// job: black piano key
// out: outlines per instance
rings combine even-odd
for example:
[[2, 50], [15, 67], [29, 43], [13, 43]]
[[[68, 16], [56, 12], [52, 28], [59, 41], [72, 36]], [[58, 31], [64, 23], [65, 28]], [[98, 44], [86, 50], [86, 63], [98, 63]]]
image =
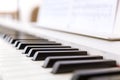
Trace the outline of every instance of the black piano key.
[[23, 49], [28, 45], [61, 45], [61, 43], [57, 43], [53, 42], [52, 43], [50, 42], [41, 42], [37, 43], [22, 43], [24, 44], [20, 43], [17, 48], [18, 49]]
[[14, 39], [11, 35], [8, 40], [8, 43], [10, 43], [10, 41]]
[[16, 41], [14, 44], [14, 47], [17, 47], [20, 43], [20, 41]]
[[9, 40], [11, 36], [7, 36], [5, 39], [8, 43], [8, 39]]
[[87, 55], [87, 51], [39, 51], [37, 52], [36, 52], [32, 59], [32, 60], [36, 61], [39, 60], [43, 60], [48, 57], [53, 56], [69, 56], [82, 55]]
[[14, 44], [15, 44], [16, 40], [17, 41], [21, 39], [11, 39], [9, 43]]
[[7, 40], [8, 44], [12, 38], [13, 37], [9, 37]]
[[76, 50], [80, 50], [76, 48], [43, 48], [41, 49], [31, 49], [27, 55], [29, 57], [33, 57], [36, 52], [39, 51], [65, 51]]
[[48, 41], [47, 39], [14, 39], [14, 38], [10, 40], [10, 43], [13, 44], [17, 41], [20, 42], [22, 42], [27, 41], [25, 42], [29, 41], [40, 40], [41, 40], [45, 41], [43, 40]]
[[11, 38], [9, 42], [10, 44], [14, 44], [15, 42], [16, 40], [17, 42], [17, 39]]
[[5, 35], [3, 38], [4, 40], [8, 42], [8, 39], [12, 36], [8, 35]]
[[75, 71], [74, 75], [73, 75], [71, 80], [119, 80], [120, 78], [120, 68], [116, 67], [112, 68], [110, 68], [98, 69], [84, 70], [79, 70]]
[[4, 40], [8, 35], [7, 34], [3, 34], [2, 37]]
[[49, 41], [46, 39], [20, 39], [22, 40], [17, 40], [14, 44], [15, 48], [16, 47], [20, 44], [18, 43], [30, 43], [41, 42]]
[[53, 67], [54, 64], [58, 61], [72, 60], [86, 60], [99, 59], [103, 59], [103, 57], [101, 56], [58, 56], [54, 57], [48, 57], [46, 58], [44, 63], [43, 66], [44, 68], [48, 68]]
[[18, 40], [16, 39], [11, 39], [9, 43], [12, 44], [13, 44]]
[[31, 40], [27, 41], [23, 41], [25, 42], [17, 41], [15, 42], [14, 47], [18, 47], [19, 44], [27, 44], [25, 43], [29, 44], [36, 43], [45, 42], [49, 42], [53, 43], [51, 42], [56, 43], [54, 41], [50, 41], [42, 40], [34, 40], [30, 41]]
[[53, 68], [52, 73], [56, 74], [59, 73], [64, 73], [71, 72], [78, 69], [88, 69], [103, 68], [116, 67], [117, 65], [116, 66], [116, 61], [112, 60], [86, 60], [82, 61], [78, 60], [74, 61], [76, 60], [72, 61], [73, 60], [69, 61], [59, 61], [54, 64]]
[[66, 46], [56, 45], [45, 45], [47, 46], [43, 45], [45, 46], [34, 45], [30, 46], [32, 45], [29, 45], [25, 47], [23, 54], [27, 54], [32, 48], [38, 48], [36, 49], [41, 48], [72, 48], [70, 46]]

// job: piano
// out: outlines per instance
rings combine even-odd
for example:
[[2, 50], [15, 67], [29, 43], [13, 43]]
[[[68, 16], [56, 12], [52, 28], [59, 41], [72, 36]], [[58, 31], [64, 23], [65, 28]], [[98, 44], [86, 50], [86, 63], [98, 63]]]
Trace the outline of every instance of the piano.
[[[39, 80], [62, 80], [60, 79], [69, 80], [98, 80], [102, 78], [103, 80], [107, 80], [112, 79], [110, 80], [115, 80], [119, 79], [120, 72], [120, 68], [118, 66], [117, 61], [110, 59], [105, 59], [103, 56], [99, 55], [90, 55], [88, 52], [88, 51], [77, 49], [79, 48], [73, 48], [73, 47], [68, 45], [64, 45], [60, 43], [53, 41], [49, 41], [49, 40], [44, 38], [34, 39], [15, 39], [10, 36], [11, 35], [1, 34], [0, 43], [0, 44], [2, 47], [0, 49], [0, 59], [1, 63], [0, 67], [1, 75], [1, 80], [34, 80], [32, 79]], [[17, 44], [18, 42], [18, 46], [13, 44]]]
[[[72, 25], [69, 21], [69, 25], [67, 22], [63, 23], [67, 19], [64, 15], [60, 17], [59, 16], [64, 13], [62, 13], [58, 16], [57, 17], [58, 13], [56, 11], [56, 15], [50, 15], [48, 17], [48, 14], [43, 15], [44, 11], [49, 7], [45, 5], [47, 4], [48, 5], [54, 4], [47, 0], [44, 1], [48, 1], [44, 4], [45, 6], [43, 8], [42, 19], [40, 16], [40, 22], [36, 23], [24, 23], [19, 21], [4, 19], [0, 19], [0, 23], [1, 27], [10, 30], [17, 32], [16, 31], [36, 37], [37, 38], [31, 38], [33, 37], [28, 38], [24, 37], [25, 38], [20, 38], [14, 37], [14, 35], [10, 33], [6, 32], [0, 34], [0, 80], [119, 80], [120, 78], [120, 67], [119, 69], [120, 62], [120, 58], [119, 60], [120, 54], [119, 55], [120, 49], [120, 39], [119, 35], [115, 35], [111, 33], [110, 34], [106, 33], [98, 32], [99, 33], [94, 32], [92, 33], [87, 30], [86, 32], [79, 32], [74, 29], [74, 27], [71, 28]], [[115, 6], [115, 2], [118, 0], [109, 0], [110, 4], [106, 3], [108, 0], [103, 1], [99, 0], [96, 1], [108, 5], [106, 6], [112, 5], [112, 8]], [[56, 0], [59, 2], [54, 2], [55, 4], [59, 3], [63, 5], [63, 3], [68, 5], [70, 4], [75, 5], [70, 2], [70, 0], [62, 0], [60, 1]], [[54, 21], [50, 23], [45, 23], [50, 20], [48, 18], [52, 16]], [[90, 3], [89, 1], [86, 3], [94, 6], [90, 7], [96, 6], [91, 3], [92, 2], [97, 0], [90, 0], [92, 1]], [[62, 17], [66, 18], [63, 21], [58, 23], [57, 21], [61, 21]], [[83, 8], [87, 8], [86, 7], [82, 5], [79, 3]], [[60, 19], [60, 20], [56, 20], [55, 16]], [[81, 1], [82, 3], [82, 0], [74, 0], [77, 1]], [[84, 24], [83, 26], [87, 27], [88, 26]], [[52, 23], [55, 21], [57, 22], [54, 24]], [[48, 11], [49, 14], [53, 13]], [[60, 6], [59, 6], [55, 8], [60, 8]], [[110, 6], [105, 9], [110, 8], [111, 8]], [[67, 6], [64, 5], [62, 8]], [[110, 24], [104, 23], [105, 24], [109, 25]], [[55, 1], [55, 0], [51, 0], [51, 1]], [[50, 7], [51, 9], [54, 7]], [[101, 27], [105, 27], [104, 25]], [[83, 3], [85, 3], [84, 0]], [[73, 31], [70, 30], [73, 29]], [[54, 8], [53, 11], [54, 13]]]

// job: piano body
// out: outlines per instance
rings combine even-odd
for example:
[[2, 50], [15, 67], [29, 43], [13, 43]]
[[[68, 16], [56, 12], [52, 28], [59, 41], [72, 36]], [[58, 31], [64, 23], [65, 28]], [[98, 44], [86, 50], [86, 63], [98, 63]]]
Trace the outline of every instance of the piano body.
[[[53, 3], [55, 4], [62, 4], [62, 9], [64, 8], [69, 10], [68, 11], [64, 10], [66, 12], [60, 13], [64, 16], [56, 16], [58, 14], [56, 11], [56, 15], [54, 15], [51, 13], [55, 12], [56, 8], [61, 8], [60, 5], [55, 8], [54, 10], [54, 6], [50, 7], [50, 9], [53, 9], [53, 12], [49, 12], [49, 9], [47, 14], [44, 14], [48, 8], [51, 4], [53, 5], [52, 0], [51, 1], [47, 0], [45, 0], [46, 2], [44, 5], [42, 14], [41, 15], [41, 11], [39, 15], [40, 19], [41, 20], [37, 19], [41, 22], [35, 23], [26, 23], [18, 21], [6, 19], [0, 19], [0, 24], [2, 29], [3, 28], [17, 32], [22, 32], [20, 33], [31, 35], [29, 38], [22, 38], [20, 39], [13, 37], [13, 34], [6, 34], [9, 32], [1, 33], [0, 44], [0, 71], [1, 75], [0, 80], [119, 80], [120, 78], [120, 67], [119, 69], [120, 62], [120, 58], [119, 60], [120, 54], [119, 55], [120, 49], [120, 38], [119, 34], [115, 34], [119, 32], [118, 27], [115, 27], [115, 32], [111, 31], [111, 29], [115, 26], [111, 26], [110, 29], [108, 25], [112, 25], [114, 10], [111, 9], [115, 8], [117, 4], [115, 4], [115, 3], [120, 0], [102, 0], [96, 1], [98, 0], [91, 0], [91, 2], [87, 1], [85, 2], [81, 0], [63, 0], [59, 1], [57, 0]], [[98, 19], [95, 24], [100, 24], [98, 25], [103, 27], [102, 28], [98, 28], [99, 30], [98, 31], [96, 27], [93, 31], [90, 27], [90, 31], [86, 30], [85, 32], [84, 29], [85, 26], [87, 28], [92, 26], [95, 27], [95, 25], [86, 25], [89, 22], [88, 19], [86, 24], [81, 24], [84, 26], [83, 28], [83, 32], [82, 30], [78, 28], [81, 25], [73, 22], [75, 20], [72, 15], [70, 18], [71, 14], [69, 14], [66, 18], [64, 13], [72, 12], [73, 9], [68, 9], [69, 4], [75, 5], [81, 5], [82, 7], [87, 9], [85, 5], [79, 3], [79, 4], [75, 3], [73, 4], [71, 3], [75, 1], [78, 1], [89, 4], [89, 7], [93, 8], [97, 2], [97, 8], [100, 8], [102, 12], [102, 8], [107, 7], [106, 9], [112, 8], [110, 9], [112, 13], [109, 19], [110, 24], [106, 23], [101, 24], [102, 20], [101, 23]], [[107, 33], [105, 33], [105, 29], [109, 29]], [[78, 25], [77, 27], [77, 28], [73, 26], [73, 24]], [[108, 20], [108, 17], [102, 19]], [[28, 53], [24, 53], [28, 50], [29, 47], [29, 49]], [[107, 24], [107, 28], [103, 29]], [[73, 21], [68, 19], [72, 18], [73, 20]], [[48, 17], [48, 13], [53, 15], [49, 15]], [[52, 16], [53, 20], [48, 20], [51, 19]], [[13, 40], [16, 43], [12, 43]], [[66, 22], [69, 20], [71, 22]], [[78, 19], [81, 16], [79, 15]], [[106, 2], [110, 2], [109, 4]], [[104, 3], [104, 5], [100, 6]], [[90, 7], [90, 5], [94, 6]], [[94, 5], [92, 4], [93, 1]], [[95, 18], [96, 20], [96, 15]]]

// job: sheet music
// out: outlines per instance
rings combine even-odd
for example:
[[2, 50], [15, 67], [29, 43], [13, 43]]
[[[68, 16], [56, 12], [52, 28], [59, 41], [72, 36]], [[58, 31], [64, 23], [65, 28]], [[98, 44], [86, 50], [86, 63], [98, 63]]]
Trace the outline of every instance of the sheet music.
[[80, 33], [81, 31], [85, 31], [93, 33], [93, 32], [98, 33], [112, 33], [114, 25], [116, 8], [117, 4], [117, 0], [73, 0], [72, 14], [71, 19], [70, 25], [70, 29], [74, 32]]
[[46, 27], [54, 29], [62, 30], [71, 32], [83, 34], [86, 33], [90, 34], [89, 33], [107, 33], [111, 34], [113, 31], [115, 20], [116, 13], [117, 3], [118, 0], [44, 0], [43, 4], [41, 8], [42, 9], [39, 15], [41, 17], [38, 20], [40, 25]]

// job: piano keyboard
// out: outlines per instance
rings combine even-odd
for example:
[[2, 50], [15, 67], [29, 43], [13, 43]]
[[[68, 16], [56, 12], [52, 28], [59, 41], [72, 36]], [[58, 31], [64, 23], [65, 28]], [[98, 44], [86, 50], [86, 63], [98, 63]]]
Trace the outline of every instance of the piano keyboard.
[[119, 80], [120, 78], [120, 69], [117, 65], [115, 60], [112, 60], [104, 59], [103, 56], [97, 55], [89, 55], [87, 51], [82, 51], [76, 48], [72, 48], [71, 46], [65, 46], [60, 43], [58, 43], [54, 41], [48, 41], [50, 40], [39, 38], [41, 39], [14, 39], [11, 37], [7, 35], [2, 35], [1, 33], [0, 46], [0, 71], [1, 75], [0, 80]]

